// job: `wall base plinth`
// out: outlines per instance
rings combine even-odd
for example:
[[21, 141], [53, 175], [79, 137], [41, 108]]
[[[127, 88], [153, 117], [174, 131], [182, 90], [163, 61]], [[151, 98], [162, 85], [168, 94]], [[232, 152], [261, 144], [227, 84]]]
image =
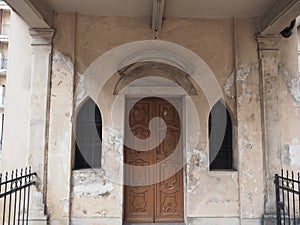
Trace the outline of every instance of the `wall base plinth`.
[[276, 225], [277, 219], [276, 220], [276, 215], [274, 214], [264, 214], [263, 219], [263, 225]]
[[72, 218], [71, 221], [71, 225], [90, 225], [101, 224], [110, 225], [123, 225], [122, 218], [118, 218], [114, 217], [116, 218]]
[[33, 225], [46, 225], [49, 223], [47, 222], [48, 220], [47, 216], [43, 216], [41, 217], [30, 217], [28, 220], [28, 224]]

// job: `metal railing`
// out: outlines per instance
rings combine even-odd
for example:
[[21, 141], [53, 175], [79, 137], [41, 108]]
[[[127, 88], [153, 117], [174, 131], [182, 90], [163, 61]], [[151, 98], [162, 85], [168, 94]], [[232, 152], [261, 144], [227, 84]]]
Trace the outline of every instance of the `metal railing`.
[[31, 172], [31, 167], [23, 169], [12, 171], [10, 174], [6, 172], [5, 175], [0, 174], [0, 209], [2, 214], [1, 223], [3, 225], [28, 225], [29, 208], [30, 192], [30, 187], [35, 184], [34, 178], [37, 174]]
[[288, 171], [284, 174], [282, 169], [281, 175], [275, 174], [276, 197], [277, 219], [277, 225], [300, 225], [300, 173], [295, 174], [294, 172], [289, 173]]

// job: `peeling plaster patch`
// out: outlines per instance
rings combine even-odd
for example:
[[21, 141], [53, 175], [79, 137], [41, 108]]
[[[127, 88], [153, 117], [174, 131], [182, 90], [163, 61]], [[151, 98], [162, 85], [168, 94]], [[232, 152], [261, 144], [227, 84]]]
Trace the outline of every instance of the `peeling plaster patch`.
[[108, 126], [104, 127], [103, 138], [104, 139], [103, 143], [104, 147], [114, 150], [118, 152], [122, 153], [123, 147], [123, 136], [122, 132], [118, 129], [111, 127], [106, 127]]
[[78, 83], [76, 89], [75, 102], [75, 106], [78, 106], [81, 101], [82, 100], [83, 100], [86, 94], [84, 87], [84, 75], [79, 73], [77, 73], [78, 79]]
[[285, 145], [284, 146], [284, 163], [293, 166], [297, 166], [299, 164], [300, 158], [300, 145], [293, 145], [287, 144]]
[[[118, 129], [111, 127], [107, 127], [106, 125], [103, 129], [103, 147], [105, 150], [103, 151], [112, 151], [115, 153], [117, 153], [121, 162], [123, 161], [123, 133]], [[105, 153], [109, 154], [108, 152]]]
[[63, 215], [62, 213], [63, 217], [67, 212], [68, 214], [69, 208], [69, 200], [67, 199], [62, 199], [64, 200], [60, 200], [60, 202], [63, 206], [63, 213], [62, 211]]
[[249, 171], [245, 170], [241, 172], [243, 173], [243, 174], [250, 179], [253, 178], [253, 174]]
[[191, 159], [189, 164], [190, 168], [190, 176], [192, 179], [195, 178], [199, 177], [201, 171], [202, 171], [207, 168], [207, 153], [199, 150], [194, 149], [196, 150], [193, 150], [193, 155], [192, 153]]
[[257, 193], [258, 192], [258, 188], [254, 188], [253, 191], [249, 192], [246, 193], [247, 197], [249, 201], [249, 206], [246, 211], [247, 212], [245, 212], [248, 217], [252, 218], [254, 213], [253, 205], [254, 197]]
[[228, 78], [224, 88], [225, 95], [230, 98], [234, 99], [234, 96], [232, 92], [233, 92], [232, 88], [234, 83], [235, 78], [234, 73], [233, 71], [232, 73]]
[[189, 192], [187, 193], [196, 193], [197, 187], [201, 184], [200, 179], [201, 172], [207, 168], [207, 153], [196, 149], [194, 149], [188, 165], [187, 164], [188, 170], [189, 178], [191, 182], [189, 187], [187, 191]]
[[300, 107], [300, 77], [298, 76], [294, 76], [293, 74], [289, 73], [288, 69], [283, 65], [279, 65], [279, 71], [281, 75], [282, 75], [289, 92], [292, 96], [294, 100], [294, 106], [296, 107]]
[[207, 207], [210, 203], [211, 204], [217, 205], [219, 202], [217, 198], [212, 198], [214, 199], [209, 199], [206, 203]]
[[[244, 178], [241, 185], [241, 189], [243, 194], [248, 200], [249, 207], [246, 208], [241, 211], [244, 211], [245, 215], [249, 217], [249, 218], [253, 218], [254, 214], [254, 199], [258, 192], [258, 188], [255, 185], [257, 184], [257, 180], [255, 179], [253, 174], [251, 171], [251, 170], [246, 169], [242, 171]], [[248, 188], [251, 186], [253, 188]], [[254, 186], [252, 185], [253, 183], [254, 185]]]
[[195, 184], [190, 186], [190, 188], [188, 188], [187, 192], [190, 193], [194, 194], [197, 193], [197, 187], [200, 186], [201, 182], [198, 180]]
[[74, 70], [74, 66], [71, 58], [65, 55], [60, 52], [55, 51], [53, 54], [53, 61], [55, 64], [59, 64], [61, 66], [57, 66], [57, 72], [60, 72], [65, 75], [69, 74], [69, 72]]
[[240, 141], [240, 145], [242, 150], [251, 150], [253, 149], [253, 145], [254, 145], [252, 141], [247, 136], [243, 135], [242, 137], [241, 135]]
[[291, 163], [290, 154], [290, 150], [289, 146], [290, 146], [289, 144], [285, 144], [284, 147], [284, 151], [283, 155], [284, 159], [283, 160], [285, 164], [290, 165]]
[[108, 210], [100, 210], [102, 211], [97, 211], [97, 215], [101, 217], [106, 217], [107, 211]]
[[92, 170], [86, 170], [84, 171], [77, 171], [72, 175], [72, 179], [73, 185], [74, 186], [72, 195], [75, 196], [79, 196], [80, 198], [84, 197], [103, 198], [110, 196], [110, 194], [113, 190], [114, 188], [112, 183], [108, 181], [104, 178], [104, 172], [100, 170], [96, 172]]
[[245, 84], [247, 79], [251, 72], [251, 67], [248, 65], [244, 64], [240, 64], [238, 67], [237, 72], [237, 81], [242, 81], [243, 84]]
[[240, 64], [237, 69], [237, 79], [236, 77], [237, 82], [241, 82], [242, 86], [242, 93], [239, 97], [238, 100], [238, 104], [241, 105], [241, 103], [245, 97], [251, 98], [251, 95], [250, 90], [247, 86], [247, 80], [248, 78], [253, 72], [255, 70], [258, 68], [258, 64], [249, 64], [251, 65], [244, 64]]
[[237, 181], [238, 177], [238, 174], [237, 173], [233, 173], [231, 176], [231, 177], [238, 185]]
[[253, 218], [253, 211], [254, 213], [253, 207], [250, 207], [248, 211], [246, 212], [246, 216], [249, 218]]

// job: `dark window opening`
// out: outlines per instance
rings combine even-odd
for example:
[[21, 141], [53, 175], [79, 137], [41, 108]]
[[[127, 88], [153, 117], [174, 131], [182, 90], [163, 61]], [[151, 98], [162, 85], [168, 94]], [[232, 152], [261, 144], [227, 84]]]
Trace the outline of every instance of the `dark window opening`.
[[225, 105], [222, 101], [218, 101], [214, 106], [211, 111], [209, 118], [209, 150], [210, 166], [210, 170], [221, 170], [225, 169], [226, 170], [233, 169], [233, 162], [232, 139], [232, 123], [230, 115]]
[[99, 109], [92, 99], [88, 99], [83, 105], [79, 111], [76, 122], [76, 139], [75, 162], [75, 169], [98, 168], [102, 167], [101, 166], [102, 140], [102, 121], [101, 114]]

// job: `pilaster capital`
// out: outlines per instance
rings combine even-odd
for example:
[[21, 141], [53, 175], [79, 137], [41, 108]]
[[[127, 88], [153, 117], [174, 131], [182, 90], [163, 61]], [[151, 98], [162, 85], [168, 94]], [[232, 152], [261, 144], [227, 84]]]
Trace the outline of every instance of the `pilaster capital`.
[[32, 40], [31, 44], [32, 46], [47, 45], [52, 45], [52, 41], [54, 34], [54, 29], [42, 28], [31, 28], [29, 29], [29, 33], [30, 35]]
[[280, 42], [282, 39], [283, 38], [279, 35], [260, 35], [257, 37], [258, 47], [260, 51], [262, 51], [266, 50], [273, 51], [278, 51], [280, 46]]

